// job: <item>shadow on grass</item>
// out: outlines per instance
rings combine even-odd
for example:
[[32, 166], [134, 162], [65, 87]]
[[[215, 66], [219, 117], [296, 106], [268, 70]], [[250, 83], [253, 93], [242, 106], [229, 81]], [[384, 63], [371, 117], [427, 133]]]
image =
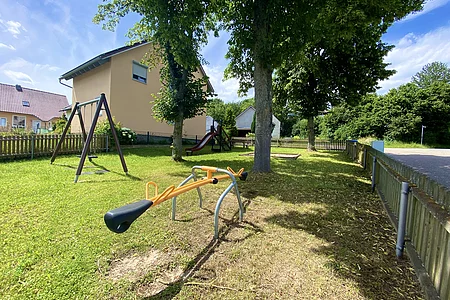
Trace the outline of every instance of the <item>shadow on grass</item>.
[[[250, 231], [247, 235], [239, 239], [233, 239], [233, 242], [241, 242], [259, 232], [263, 232], [263, 230], [254, 224], [245, 221], [241, 222], [238, 221], [238, 216], [239, 212], [237, 211], [232, 217], [231, 219], [220, 218], [224, 221], [224, 225], [219, 230], [219, 239], [212, 239], [199, 253], [199, 254], [188, 263], [188, 267], [181, 276], [180, 279], [167, 285], [162, 291], [155, 295], [144, 298], [145, 299], [172, 299], [177, 296], [188, 281], [195, 273], [198, 270], [204, 265], [222, 243], [231, 241], [225, 237], [235, 228], [244, 228]], [[252, 201], [246, 201], [243, 203], [245, 211]]]
[[[272, 160], [272, 172], [267, 174], [250, 173], [247, 181], [239, 183], [240, 194], [248, 201], [257, 197], [276, 198], [281, 201], [298, 205], [299, 211], [295, 208], [282, 212], [277, 212], [265, 218], [266, 222], [288, 229], [307, 232], [326, 242], [326, 246], [313, 250], [328, 259], [326, 266], [334, 274], [356, 283], [361, 294], [370, 299], [416, 299], [421, 297], [420, 288], [407, 260], [397, 260], [395, 254], [395, 232], [382, 208], [380, 200], [371, 193], [370, 181], [362, 168], [354, 164], [341, 152], [321, 152], [307, 155], [316, 159], [312, 160], [302, 156], [297, 160]], [[236, 169], [243, 167], [249, 171], [254, 161], [240, 159], [213, 161], [210, 156], [205, 159], [196, 160], [197, 164], [216, 166], [222, 168], [229, 166]], [[301, 204], [320, 204], [319, 209], [301, 210]]]
[[[97, 163], [93, 161], [91, 161], [90, 163], [94, 166], [85, 165], [84, 164], [83, 169], [97, 169], [99, 170], [95, 171], [82, 172], [80, 176], [84, 176], [80, 178], [82, 178], [85, 176], [93, 175], [97, 176], [101, 176], [106, 174], [107, 173], [111, 173], [123, 177], [123, 180], [110, 180], [111, 182], [116, 181], [123, 181], [130, 180], [130, 179], [134, 181], [142, 181], [142, 179], [129, 173], [127, 174], [123, 172], [119, 172], [108, 169], [104, 166]], [[63, 164], [53, 163], [52, 165], [66, 168], [76, 170], [78, 169], [78, 166], [69, 165], [67, 164]], [[89, 181], [80, 180], [79, 182], [88, 183], [92, 183]], [[96, 182], [91, 182], [93, 183], [98, 182], [100, 181], [94, 181]]]
[[[276, 189], [277, 198], [283, 201], [296, 204], [307, 202], [322, 204], [320, 209], [314, 209], [298, 211], [294, 209], [266, 217], [265, 221], [287, 229], [307, 232], [325, 241], [327, 245], [313, 251], [327, 257], [329, 261], [326, 266], [335, 274], [344, 278], [349, 279], [358, 284], [361, 294], [370, 299], [416, 299], [421, 297], [420, 288], [407, 260], [397, 260], [395, 254], [395, 232], [382, 208], [380, 200], [370, 193], [370, 183], [361, 179], [364, 175], [361, 167], [348, 163], [348, 159], [342, 154], [332, 154], [333, 161], [326, 160], [326, 166], [318, 162], [300, 162], [298, 167], [285, 163], [278, 164], [274, 169], [276, 173], [261, 179], [265, 182], [254, 184], [251, 190], [256, 190], [261, 195], [266, 196], [273, 195]], [[288, 188], [276, 188], [271, 181], [275, 181], [283, 187], [283, 182], [288, 181], [295, 186], [298, 192]], [[313, 156], [321, 157], [320, 153]]]

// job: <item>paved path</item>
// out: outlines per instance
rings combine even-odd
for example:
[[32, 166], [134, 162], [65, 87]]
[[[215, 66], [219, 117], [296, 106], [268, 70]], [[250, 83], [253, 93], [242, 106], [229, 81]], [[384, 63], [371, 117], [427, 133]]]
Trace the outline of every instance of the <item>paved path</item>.
[[450, 149], [434, 149], [400, 148], [386, 148], [385, 153], [399, 161], [414, 168], [416, 170], [427, 175], [434, 180], [450, 189]]

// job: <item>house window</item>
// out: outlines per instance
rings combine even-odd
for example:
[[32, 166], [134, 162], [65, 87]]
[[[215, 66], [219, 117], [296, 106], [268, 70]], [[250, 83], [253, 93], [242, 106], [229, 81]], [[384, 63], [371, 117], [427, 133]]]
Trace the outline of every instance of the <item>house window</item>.
[[147, 77], [148, 67], [145, 66], [135, 61], [133, 61], [132, 70], [132, 77], [133, 79], [142, 83], [146, 84], [147, 80]]
[[28, 101], [24, 101], [26, 100], [22, 101], [22, 105], [26, 107], [30, 107], [30, 102]]
[[6, 127], [7, 125], [7, 119], [5, 118], [0, 118], [0, 127]]
[[13, 116], [13, 120], [12, 125], [13, 128], [25, 128], [26, 126], [26, 117], [24, 116]]

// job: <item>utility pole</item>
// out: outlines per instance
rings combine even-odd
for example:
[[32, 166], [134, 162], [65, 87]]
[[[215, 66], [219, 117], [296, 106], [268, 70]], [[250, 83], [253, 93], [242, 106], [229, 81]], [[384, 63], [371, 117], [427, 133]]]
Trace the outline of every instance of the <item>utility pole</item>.
[[424, 132], [424, 128], [426, 128], [426, 126], [422, 125], [421, 128], [421, 146], [423, 143], [423, 138]]

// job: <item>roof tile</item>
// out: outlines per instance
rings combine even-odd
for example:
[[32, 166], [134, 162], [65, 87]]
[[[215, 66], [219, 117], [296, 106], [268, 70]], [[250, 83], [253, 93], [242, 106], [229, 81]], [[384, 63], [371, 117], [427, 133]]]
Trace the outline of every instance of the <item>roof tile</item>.
[[[0, 111], [13, 113], [33, 115], [43, 121], [48, 121], [55, 117], [59, 117], [61, 114], [60, 110], [69, 104], [65, 95], [61, 95], [22, 87], [22, 92], [17, 91], [15, 86], [13, 85], [4, 84], [0, 83]], [[30, 105], [29, 107], [23, 105], [22, 101], [28, 101]]]

